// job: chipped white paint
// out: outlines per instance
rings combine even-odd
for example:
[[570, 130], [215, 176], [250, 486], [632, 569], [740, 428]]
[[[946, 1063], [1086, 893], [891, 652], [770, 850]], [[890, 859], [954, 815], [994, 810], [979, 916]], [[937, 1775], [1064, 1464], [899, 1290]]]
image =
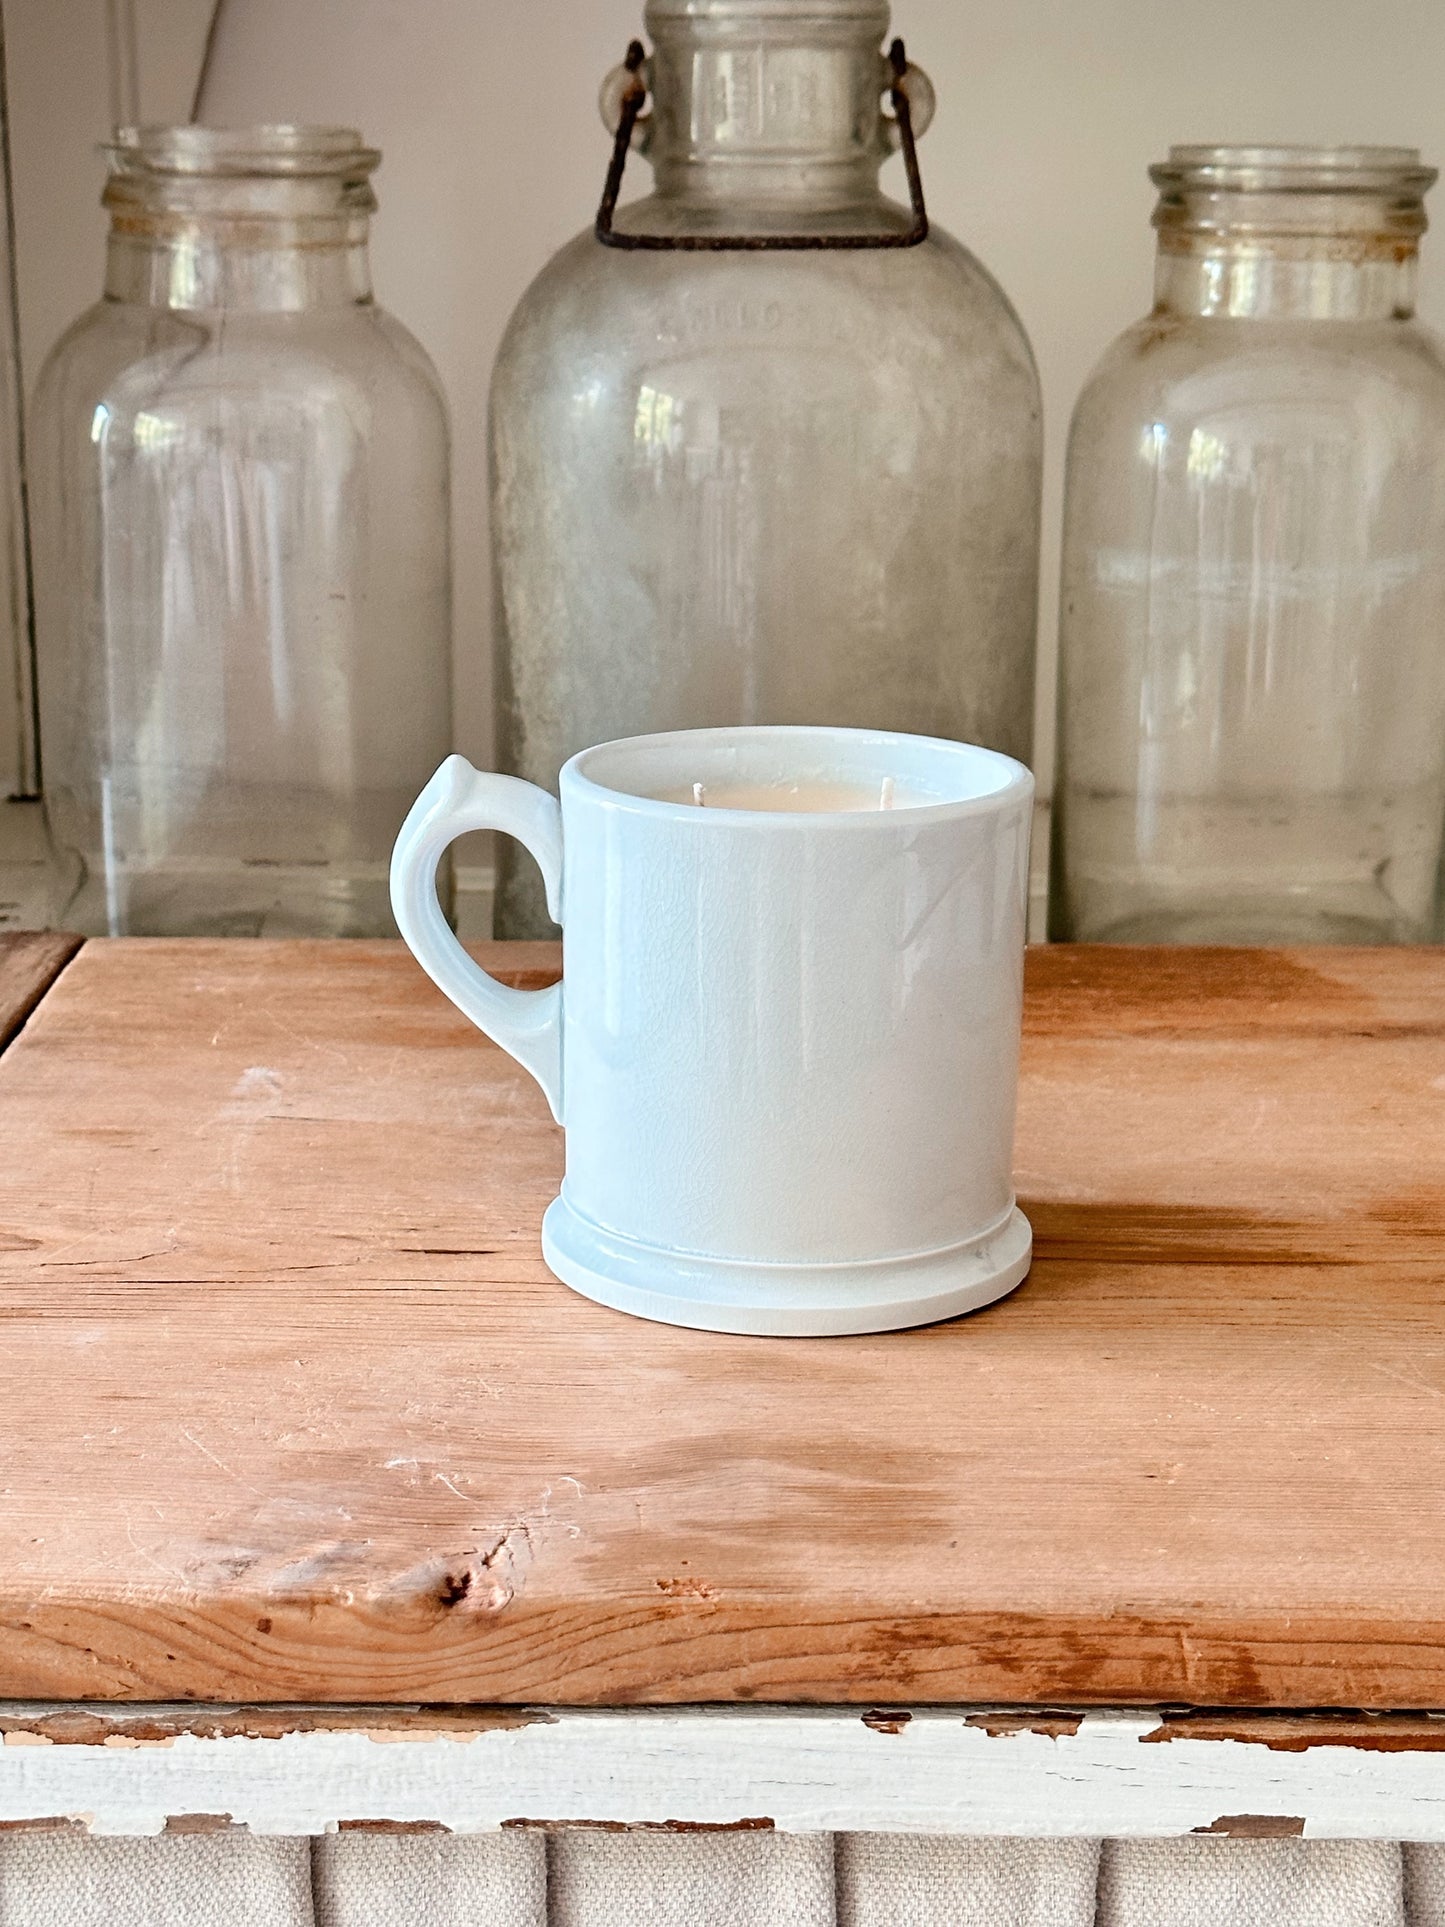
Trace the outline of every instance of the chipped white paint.
[[[171, 1816], [224, 1815], [263, 1834], [318, 1833], [350, 1821], [432, 1822], [460, 1832], [485, 1831], [514, 1820], [713, 1825], [765, 1820], [784, 1831], [880, 1831], [1045, 1836], [1170, 1836], [1210, 1827], [1224, 1815], [1289, 1816], [1310, 1836], [1445, 1841], [1445, 1751], [1381, 1751], [1328, 1742], [1295, 1753], [1235, 1740], [1145, 1738], [1160, 1722], [1147, 1712], [1086, 1714], [1074, 1733], [987, 1732], [960, 1711], [917, 1711], [898, 1731], [878, 1731], [853, 1710], [765, 1709], [566, 1711], [538, 1714], [530, 1724], [482, 1730], [414, 1731], [378, 1708], [373, 1728], [287, 1733], [278, 1738], [178, 1736], [150, 1741], [115, 1733], [89, 1743], [56, 1743], [35, 1732], [9, 1732], [0, 1748], [0, 1822], [76, 1815], [99, 1834], [155, 1834]], [[0, 1714], [28, 1719], [75, 1708], [8, 1706]], [[93, 1709], [114, 1719], [140, 1709]]]

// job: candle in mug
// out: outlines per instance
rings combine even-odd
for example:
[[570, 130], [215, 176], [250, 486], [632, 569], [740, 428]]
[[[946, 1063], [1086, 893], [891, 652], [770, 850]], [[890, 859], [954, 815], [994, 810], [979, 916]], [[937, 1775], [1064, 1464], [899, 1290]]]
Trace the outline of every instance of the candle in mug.
[[855, 813], [907, 807], [928, 800], [899, 792], [891, 775], [876, 785], [817, 779], [782, 783], [696, 782], [687, 788], [668, 789], [656, 793], [656, 800], [716, 809], [790, 813]]
[[[743, 726], [615, 741], [578, 754], [559, 772], [560, 797], [449, 758], [413, 808], [397, 844], [391, 887], [398, 925], [440, 987], [538, 1080], [566, 1134], [566, 1186], [544, 1219], [543, 1254], [557, 1276], [605, 1305], [702, 1329], [806, 1336], [879, 1330], [954, 1316], [1001, 1297], [1024, 1276], [1031, 1231], [1013, 1199], [1012, 1158], [1032, 778], [1018, 763], [978, 747], [881, 731]], [[563, 986], [524, 992], [490, 980], [456, 942], [436, 897], [436, 870], [451, 839], [481, 827], [517, 836], [535, 856], [566, 930], [565, 1018]]]

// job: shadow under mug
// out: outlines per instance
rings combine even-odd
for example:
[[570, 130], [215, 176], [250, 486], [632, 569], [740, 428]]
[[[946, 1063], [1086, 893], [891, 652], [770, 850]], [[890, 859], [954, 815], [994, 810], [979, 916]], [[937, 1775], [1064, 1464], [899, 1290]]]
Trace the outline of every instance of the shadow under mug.
[[[777, 1335], [850, 1334], [926, 1323], [981, 1306], [1011, 1290], [1028, 1271], [1032, 1239], [1011, 1184], [1033, 779], [1021, 764], [984, 748], [902, 734], [826, 728], [743, 727], [640, 736], [586, 749], [561, 769], [560, 797], [450, 756], [414, 804], [395, 846], [390, 884], [397, 926], [424, 969], [467, 1016], [536, 1077], [566, 1133], [566, 1179], [543, 1221], [543, 1256], [557, 1276], [590, 1298], [641, 1316], [705, 1329]], [[453, 838], [482, 828], [518, 837], [538, 862], [563, 940], [563, 982], [538, 992], [502, 986], [470, 959], [446, 923], [434, 889], [437, 864]]]

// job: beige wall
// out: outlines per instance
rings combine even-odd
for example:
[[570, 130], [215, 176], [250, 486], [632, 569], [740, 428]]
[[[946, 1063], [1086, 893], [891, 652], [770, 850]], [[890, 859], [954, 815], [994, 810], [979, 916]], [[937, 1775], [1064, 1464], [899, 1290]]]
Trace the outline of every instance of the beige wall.
[[[1042, 366], [1049, 446], [1042, 631], [1051, 660], [1061, 454], [1070, 407], [1088, 368], [1112, 335], [1149, 304], [1151, 191], [1143, 170], [1173, 140], [1376, 141], [1419, 145], [1433, 161], [1445, 155], [1445, 0], [1011, 0], [1008, 6], [895, 0], [895, 25], [939, 88], [940, 112], [921, 149], [932, 213], [986, 261], [1018, 306]], [[451, 394], [456, 440], [458, 746], [480, 758], [489, 747], [484, 392], [496, 341], [515, 297], [551, 251], [591, 217], [607, 154], [595, 107], [596, 84], [640, 25], [638, 0], [290, 0], [227, 0], [207, 118], [352, 121], [385, 150], [374, 253], [379, 296], [427, 343]], [[24, 348], [32, 380], [43, 347], [94, 294], [100, 273], [99, 164], [92, 152], [106, 125], [103, 0], [4, 0], [10, 48]], [[143, 107], [152, 118], [181, 114], [188, 99], [210, 0], [140, 0]], [[1437, 264], [1426, 241], [1424, 311], [1445, 324], [1445, 241]]]

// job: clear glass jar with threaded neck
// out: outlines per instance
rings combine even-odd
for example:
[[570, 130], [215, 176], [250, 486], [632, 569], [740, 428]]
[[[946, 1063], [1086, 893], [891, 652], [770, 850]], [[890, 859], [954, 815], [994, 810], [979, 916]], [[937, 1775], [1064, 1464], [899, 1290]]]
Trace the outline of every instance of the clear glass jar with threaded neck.
[[1177, 148], [1156, 168], [1158, 257], [1154, 311], [1114, 343], [1078, 401], [1068, 453], [1061, 607], [1060, 708], [1050, 911], [1051, 935], [1082, 940], [1243, 944], [1412, 942], [1440, 937], [1442, 832], [1445, 828], [1445, 362], [1440, 341], [1415, 318], [1418, 241], [1426, 226], [1422, 196], [1436, 177], [1413, 149]]
[[[1040, 463], [1040, 392], [1027, 340], [1004, 294], [968, 251], [934, 225], [919, 246], [618, 250], [585, 231], [549, 263], [518, 305], [498, 355], [491, 392], [499, 766], [550, 787], [566, 757], [588, 744], [639, 731], [752, 722], [872, 726], [966, 739], [1029, 758], [1032, 731]], [[649, 0], [648, 111], [631, 144], [653, 166], [654, 192], [618, 210], [618, 231], [695, 242], [727, 238], [900, 239], [913, 215], [880, 193], [879, 168], [899, 144], [882, 42], [890, 20], [883, 0]], [[502, 845], [497, 924], [502, 935], [538, 934], [549, 927], [532, 865]], [[934, 97], [925, 75], [910, 67], [905, 86], [916, 132], [926, 129]], [[603, 87], [604, 118], [615, 127], [621, 75]]]
[[60, 920], [87, 933], [372, 936], [393, 932], [386, 885], [390, 847], [411, 800], [450, 746], [450, 621], [447, 422], [438, 382], [422, 348], [373, 302], [366, 249], [376, 154], [347, 129], [261, 128], [222, 132], [187, 127], [129, 130], [116, 137], [104, 198], [111, 220], [103, 300], [62, 336], [39, 380], [31, 442], [43, 789], [61, 869]]

